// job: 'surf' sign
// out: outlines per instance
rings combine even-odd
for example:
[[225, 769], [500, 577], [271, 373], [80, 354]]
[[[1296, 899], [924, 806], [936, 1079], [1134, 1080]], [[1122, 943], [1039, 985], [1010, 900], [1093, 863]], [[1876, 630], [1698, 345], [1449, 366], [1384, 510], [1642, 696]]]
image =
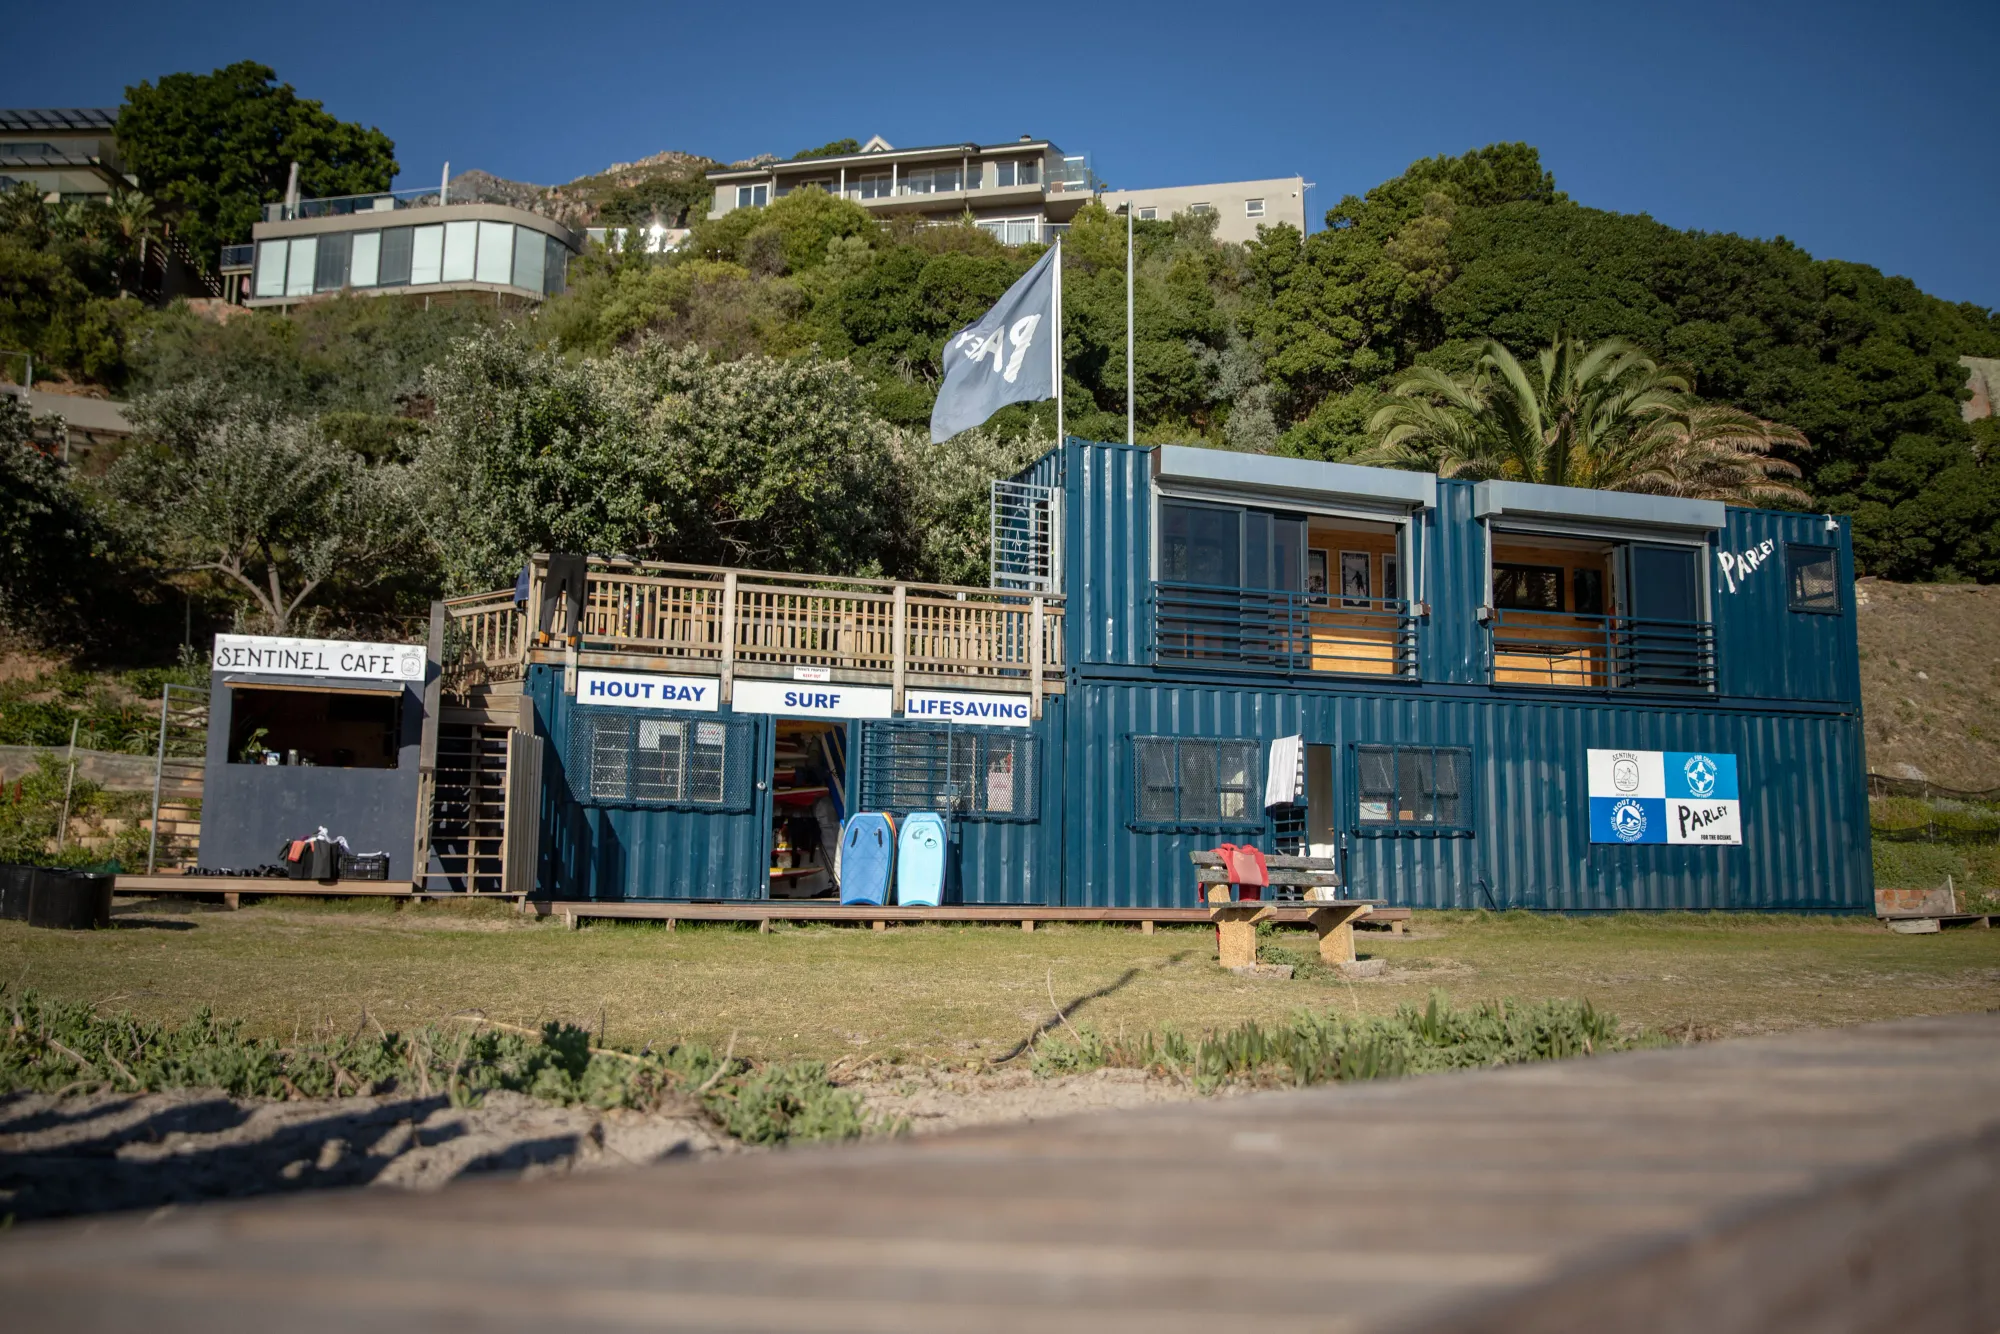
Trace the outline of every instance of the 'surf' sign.
[[421, 682], [425, 679], [426, 652], [421, 645], [374, 643], [221, 634], [216, 636], [211, 669], [221, 672], [244, 672], [257, 674]]
[[1587, 753], [1591, 843], [1741, 845], [1740, 806], [1736, 758], [1734, 754], [1591, 749]]

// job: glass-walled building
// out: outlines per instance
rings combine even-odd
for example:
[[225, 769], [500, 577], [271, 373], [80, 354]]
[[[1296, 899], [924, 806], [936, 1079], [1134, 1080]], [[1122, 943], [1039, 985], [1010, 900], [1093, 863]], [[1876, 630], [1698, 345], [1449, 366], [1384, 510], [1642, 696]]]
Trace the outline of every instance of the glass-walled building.
[[439, 204], [434, 193], [410, 201], [392, 193], [343, 201], [307, 200], [293, 206], [271, 206], [271, 217], [256, 225], [250, 248], [246, 305], [283, 305], [347, 289], [361, 294], [479, 292], [537, 302], [564, 290], [569, 259], [580, 251], [581, 239], [558, 222], [521, 209], [484, 203]]

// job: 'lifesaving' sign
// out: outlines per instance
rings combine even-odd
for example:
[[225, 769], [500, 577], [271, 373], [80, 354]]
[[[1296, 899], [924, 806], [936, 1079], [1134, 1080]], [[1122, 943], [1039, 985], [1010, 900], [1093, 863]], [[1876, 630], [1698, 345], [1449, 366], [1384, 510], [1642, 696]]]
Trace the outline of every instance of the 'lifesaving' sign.
[[715, 678], [690, 678], [651, 674], [613, 672], [585, 669], [578, 672], [577, 699], [580, 704], [709, 712], [716, 712], [719, 706], [719, 688]]
[[909, 719], [939, 720], [956, 723], [1027, 727], [1030, 723], [1030, 701], [1026, 696], [980, 693], [967, 693], [908, 690], [905, 695], [904, 716]]

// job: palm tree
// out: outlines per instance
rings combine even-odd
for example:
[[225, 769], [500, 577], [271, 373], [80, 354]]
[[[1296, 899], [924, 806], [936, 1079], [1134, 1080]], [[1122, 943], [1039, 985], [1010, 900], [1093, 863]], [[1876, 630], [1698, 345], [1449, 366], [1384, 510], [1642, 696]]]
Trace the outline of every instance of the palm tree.
[[1808, 447], [1799, 432], [1695, 398], [1687, 377], [1659, 365], [1626, 340], [1610, 339], [1591, 345], [1560, 336], [1526, 368], [1503, 345], [1490, 340], [1480, 345], [1472, 371], [1455, 376], [1427, 367], [1416, 368], [1393, 388], [1394, 397], [1369, 422], [1377, 444], [1353, 461], [1437, 472], [1441, 475], [1724, 499], [1802, 501], [1805, 493], [1777, 479], [1798, 474], [1796, 467], [1769, 456], [1773, 446]]
[[121, 271], [127, 262], [136, 262], [139, 279], [138, 285], [143, 286], [150, 242], [158, 237], [160, 226], [151, 199], [136, 190], [114, 190], [107, 202], [107, 211], [121, 248]]

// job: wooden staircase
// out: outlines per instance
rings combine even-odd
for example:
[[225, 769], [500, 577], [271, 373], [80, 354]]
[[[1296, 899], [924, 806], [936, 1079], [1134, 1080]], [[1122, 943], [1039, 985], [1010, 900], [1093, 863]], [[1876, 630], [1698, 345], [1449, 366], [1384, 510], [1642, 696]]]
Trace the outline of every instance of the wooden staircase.
[[430, 858], [433, 869], [426, 868], [420, 878], [421, 893], [501, 894], [507, 892], [507, 836], [510, 757], [516, 735], [512, 728], [487, 724], [439, 724], [434, 787], [431, 803]]

